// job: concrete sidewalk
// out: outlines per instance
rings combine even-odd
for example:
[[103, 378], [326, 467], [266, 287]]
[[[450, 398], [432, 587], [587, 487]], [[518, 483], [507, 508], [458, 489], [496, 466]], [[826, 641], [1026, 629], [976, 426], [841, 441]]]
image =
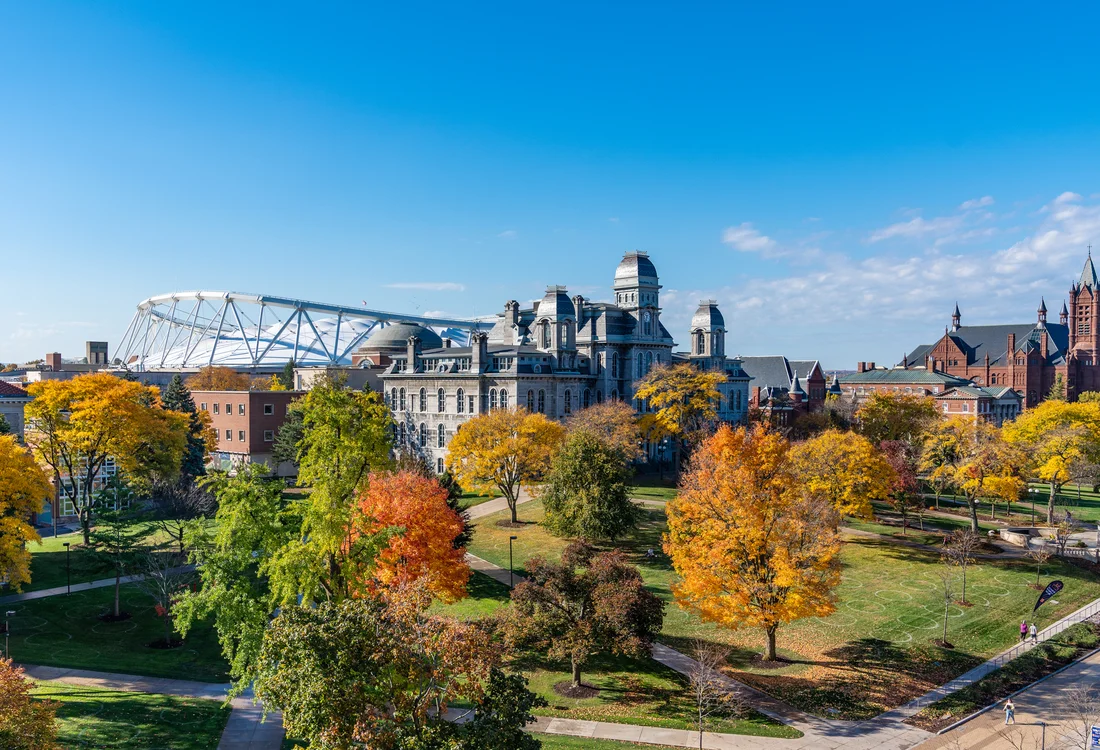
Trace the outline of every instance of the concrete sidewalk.
[[[111, 577], [88, 582], [73, 584], [69, 587], [61, 586], [0, 597], [0, 606], [10, 604], [60, 595], [64, 595], [70, 591], [76, 593], [115, 585], [115, 578]], [[145, 574], [122, 576], [119, 583], [123, 585], [144, 579]], [[184, 565], [169, 570], [173, 574], [196, 569], [193, 565]]]
[[[24, 665], [26, 675], [36, 681], [61, 683], [117, 691], [156, 694], [224, 701], [230, 688], [228, 683], [218, 684], [43, 666]], [[280, 714], [272, 712], [264, 722], [261, 706], [254, 704], [249, 693], [231, 700], [232, 711], [218, 746], [218, 750], [280, 750], [284, 736]]]

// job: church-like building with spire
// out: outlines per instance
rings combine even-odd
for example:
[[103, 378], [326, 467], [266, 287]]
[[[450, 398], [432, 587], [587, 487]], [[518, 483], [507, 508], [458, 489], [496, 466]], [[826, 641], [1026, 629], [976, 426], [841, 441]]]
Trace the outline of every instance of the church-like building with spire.
[[1049, 321], [1045, 297], [1039, 302], [1034, 323], [967, 326], [963, 324], [963, 315], [957, 303], [942, 337], [934, 343], [918, 346], [906, 355], [898, 366], [889, 370], [877, 370], [862, 363], [857, 374], [844, 379], [845, 392], [855, 392], [860, 388], [871, 389], [874, 383], [893, 383], [893, 390], [904, 390], [920, 379], [927, 382], [934, 396], [945, 402], [945, 410], [950, 411], [950, 395], [953, 390], [976, 398], [983, 393], [991, 403], [1013, 391], [1024, 409], [1032, 407], [1044, 400], [1061, 377], [1068, 399], [1073, 400], [1082, 392], [1100, 389], [1100, 283], [1091, 254], [1091, 246], [1081, 274], [1070, 286], [1068, 301], [1062, 304], [1057, 323]]

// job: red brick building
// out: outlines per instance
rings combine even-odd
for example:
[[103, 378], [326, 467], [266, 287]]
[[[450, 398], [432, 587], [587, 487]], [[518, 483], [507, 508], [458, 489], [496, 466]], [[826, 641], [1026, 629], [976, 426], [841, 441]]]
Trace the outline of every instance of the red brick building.
[[290, 403], [302, 395], [300, 391], [208, 391], [194, 390], [192, 395], [197, 407], [209, 414], [218, 437], [218, 444], [211, 457], [213, 467], [229, 471], [249, 463], [263, 463], [281, 476], [290, 476], [295, 473], [293, 465], [273, 466], [272, 453], [275, 436], [285, 420]]
[[953, 312], [951, 325], [937, 342], [917, 347], [901, 362], [901, 368], [955, 376], [981, 387], [1010, 387], [1021, 395], [1024, 409], [1034, 406], [1045, 398], [1059, 374], [1064, 378], [1068, 398], [1072, 400], [1083, 391], [1100, 390], [1100, 284], [1090, 251], [1079, 279], [1070, 286], [1068, 304], [1062, 304], [1058, 323], [1048, 323], [1045, 300], [1040, 302], [1035, 323], [971, 326], [964, 326], [958, 304]]

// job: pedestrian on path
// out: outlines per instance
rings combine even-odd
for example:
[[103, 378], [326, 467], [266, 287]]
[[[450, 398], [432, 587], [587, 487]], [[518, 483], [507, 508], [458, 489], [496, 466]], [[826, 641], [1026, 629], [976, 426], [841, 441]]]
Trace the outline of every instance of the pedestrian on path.
[[1033, 621], [1030, 626], [1028, 631], [1030, 639], [1032, 645], [1036, 645], [1038, 641], [1037, 640], [1037, 630], [1036, 626]]
[[1021, 621], [1019, 630], [1020, 636], [1020, 641], [1023, 642], [1026, 638], [1028, 634], [1028, 626], [1026, 619]]
[[1011, 724], [1015, 724], [1014, 713], [1015, 707], [1010, 697], [1005, 703], [1003, 709], [1005, 713], [1005, 725]]

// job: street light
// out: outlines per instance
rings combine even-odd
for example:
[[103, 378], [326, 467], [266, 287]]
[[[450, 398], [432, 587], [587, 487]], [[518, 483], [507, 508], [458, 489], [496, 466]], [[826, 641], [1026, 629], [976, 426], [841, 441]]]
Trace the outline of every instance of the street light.
[[64, 542], [63, 545], [66, 551], [66, 566], [67, 588], [67, 596], [71, 594], [70, 558], [70, 542]]
[[1038, 492], [1037, 488], [1031, 488], [1029, 487], [1028, 491], [1031, 501], [1031, 524], [1034, 528], [1035, 522], [1035, 504], [1036, 502], [1035, 497]]
[[518, 536], [509, 536], [509, 587], [514, 588], [513, 563], [513, 541], [517, 540]]
[[10, 647], [9, 643], [10, 627], [9, 617], [16, 615], [16, 612], [8, 610], [5, 615], [5, 658], [10, 659]]

